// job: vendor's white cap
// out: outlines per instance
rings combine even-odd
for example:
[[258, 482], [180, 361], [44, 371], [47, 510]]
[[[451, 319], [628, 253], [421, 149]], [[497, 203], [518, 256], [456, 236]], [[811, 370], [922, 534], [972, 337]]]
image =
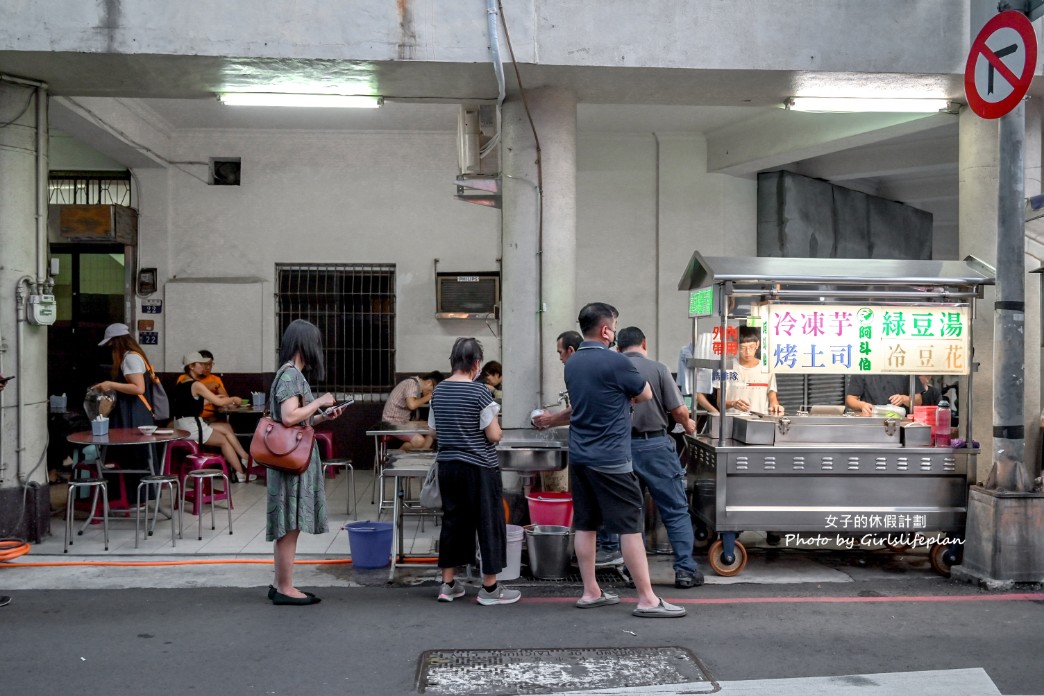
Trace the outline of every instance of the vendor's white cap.
[[129, 327], [125, 324], [121, 323], [115, 323], [109, 325], [105, 330], [103, 340], [97, 345], [101, 346], [105, 345], [108, 341], [115, 337], [130, 335]]
[[205, 363], [210, 361], [198, 352], [193, 352], [187, 354], [182, 357], [182, 363], [184, 367], [194, 363]]

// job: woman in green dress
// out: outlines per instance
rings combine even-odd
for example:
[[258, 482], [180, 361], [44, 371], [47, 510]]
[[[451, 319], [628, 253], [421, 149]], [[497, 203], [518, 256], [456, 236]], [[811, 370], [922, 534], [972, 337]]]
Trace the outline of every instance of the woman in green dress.
[[[275, 605], [305, 605], [318, 603], [321, 599], [294, 587], [292, 575], [298, 537], [301, 531], [318, 535], [328, 531], [324, 482], [318, 448], [314, 445], [307, 470], [298, 476], [270, 469], [267, 473], [267, 511], [266, 540], [274, 542], [274, 584], [269, 590], [269, 597]], [[271, 417], [287, 426], [307, 422], [315, 424], [338, 417], [344, 409], [325, 411], [336, 403], [330, 392], [314, 399], [304, 372], [317, 381], [325, 377], [320, 331], [313, 323], [298, 319], [293, 321], [284, 332], [280, 345], [280, 364], [270, 391]]]

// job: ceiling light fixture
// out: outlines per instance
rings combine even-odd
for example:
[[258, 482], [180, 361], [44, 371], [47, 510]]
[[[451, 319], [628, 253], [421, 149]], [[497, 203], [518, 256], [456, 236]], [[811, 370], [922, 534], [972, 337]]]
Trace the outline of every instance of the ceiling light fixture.
[[267, 106], [324, 108], [377, 108], [383, 105], [383, 97], [362, 95], [317, 94], [262, 92], [228, 92], [217, 94], [218, 100], [226, 105]]
[[810, 112], [850, 113], [855, 112], [924, 113], [932, 113], [951, 110], [951, 104], [947, 99], [933, 98], [862, 98], [840, 97], [794, 97], [786, 100], [783, 105], [787, 110]]

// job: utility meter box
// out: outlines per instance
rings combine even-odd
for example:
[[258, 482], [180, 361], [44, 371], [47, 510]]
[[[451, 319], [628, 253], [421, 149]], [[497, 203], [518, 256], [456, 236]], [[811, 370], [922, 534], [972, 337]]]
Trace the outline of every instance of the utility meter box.
[[56, 319], [56, 312], [57, 308], [55, 299], [53, 295], [45, 294], [38, 294], [29, 297], [28, 319], [32, 324], [46, 326], [52, 325]]

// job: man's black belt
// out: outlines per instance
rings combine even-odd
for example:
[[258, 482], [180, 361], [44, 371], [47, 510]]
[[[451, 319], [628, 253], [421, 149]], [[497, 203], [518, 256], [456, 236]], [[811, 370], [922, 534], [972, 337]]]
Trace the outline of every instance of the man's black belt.
[[635, 430], [631, 430], [631, 437], [634, 438], [648, 439], [666, 435], [666, 431], [662, 429], [659, 430], [643, 432]]

